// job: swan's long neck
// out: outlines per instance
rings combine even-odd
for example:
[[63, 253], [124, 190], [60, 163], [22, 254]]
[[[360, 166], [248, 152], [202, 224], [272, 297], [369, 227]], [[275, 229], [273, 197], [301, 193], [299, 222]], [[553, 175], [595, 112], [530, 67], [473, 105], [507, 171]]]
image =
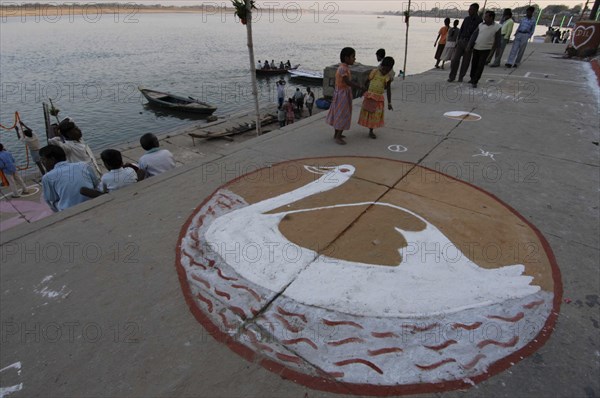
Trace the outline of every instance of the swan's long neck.
[[346, 182], [351, 176], [340, 173], [331, 172], [324, 175], [317, 180], [287, 193], [265, 200], [244, 208], [247, 211], [265, 213], [283, 206], [293, 203], [310, 196], [320, 193], [325, 192], [340, 186]]

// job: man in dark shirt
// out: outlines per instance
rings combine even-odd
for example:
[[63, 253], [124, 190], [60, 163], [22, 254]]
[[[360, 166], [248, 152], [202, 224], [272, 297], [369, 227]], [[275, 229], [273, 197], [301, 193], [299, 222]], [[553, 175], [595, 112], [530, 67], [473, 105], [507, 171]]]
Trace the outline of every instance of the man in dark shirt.
[[466, 74], [470, 64], [472, 52], [467, 47], [472, 35], [482, 21], [482, 19], [478, 14], [479, 6], [477, 2], [470, 5], [468, 12], [468, 16], [464, 19], [459, 32], [454, 53], [451, 62], [451, 68], [448, 82], [452, 82], [455, 80], [460, 64], [460, 70], [458, 82], [462, 82], [464, 77]]

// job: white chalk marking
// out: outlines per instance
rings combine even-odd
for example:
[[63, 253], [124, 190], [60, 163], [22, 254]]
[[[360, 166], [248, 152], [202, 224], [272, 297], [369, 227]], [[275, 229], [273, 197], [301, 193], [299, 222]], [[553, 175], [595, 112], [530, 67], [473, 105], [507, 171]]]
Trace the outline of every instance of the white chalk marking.
[[33, 185], [31, 186], [27, 186], [27, 190], [30, 192], [26, 194], [21, 194], [21, 197], [28, 197], [37, 194], [40, 190], [41, 189], [37, 186]]
[[[7, 387], [0, 387], [0, 398], [4, 398], [11, 394], [15, 392], [21, 391], [23, 388], [23, 383], [19, 383], [19, 384]], [[11, 369], [16, 369], [19, 377], [21, 374], [21, 367], [22, 365], [20, 361], [8, 366], [4, 368], [0, 369], [0, 373], [4, 372]]]
[[484, 149], [479, 148], [479, 150], [482, 152], [471, 156], [474, 157], [480, 156], [485, 157], [489, 157], [493, 160], [495, 161], [494, 155], [499, 154], [501, 153], [497, 153], [486, 151], [482, 150]]
[[23, 383], [20, 383], [20, 384], [8, 387], [0, 387], [0, 398], [4, 398], [11, 394], [15, 392], [21, 391], [23, 388]]
[[406, 152], [407, 150], [408, 149], [404, 146], [397, 144], [392, 145], [388, 146], [388, 150], [399, 153]]
[[20, 375], [22, 363], [19, 361], [17, 362], [12, 364], [4, 368], [0, 369], [0, 373], [13, 368], [18, 370], [18, 374]]
[[48, 275], [42, 279], [39, 285], [34, 288], [33, 292], [39, 294], [43, 297], [50, 298], [55, 298], [61, 296], [61, 298], [65, 298], [72, 292], [70, 291], [63, 293], [67, 285], [63, 285], [60, 291], [51, 290], [46, 286], [40, 289], [40, 286], [48, 282], [53, 279], [54, 275]]
[[463, 111], [450, 111], [445, 113], [444, 112], [444, 116], [449, 118], [462, 120], [467, 121], [477, 121], [483, 118], [479, 115], [474, 113]]
[[[540, 72], [526, 72], [524, 76], [524, 77], [528, 78], [532, 75], [542, 75], [545, 79], [546, 78], [549, 76], [557, 76], [554, 74], [552, 74]], [[535, 76], [531, 76], [533, 77]]]

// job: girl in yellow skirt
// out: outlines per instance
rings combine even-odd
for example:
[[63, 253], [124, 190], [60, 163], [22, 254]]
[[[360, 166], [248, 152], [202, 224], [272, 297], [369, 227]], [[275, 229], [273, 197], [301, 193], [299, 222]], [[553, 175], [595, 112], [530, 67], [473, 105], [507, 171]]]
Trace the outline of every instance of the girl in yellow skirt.
[[369, 128], [369, 137], [374, 139], [378, 137], [373, 132], [374, 128], [384, 127], [384, 110], [385, 100], [383, 95], [384, 91], [387, 91], [388, 110], [393, 110], [391, 102], [391, 89], [390, 85], [393, 78], [390, 73], [393, 67], [395, 62], [392, 57], [385, 57], [378, 68], [373, 70], [369, 75], [368, 90], [364, 95], [363, 102], [358, 122], [359, 125]]

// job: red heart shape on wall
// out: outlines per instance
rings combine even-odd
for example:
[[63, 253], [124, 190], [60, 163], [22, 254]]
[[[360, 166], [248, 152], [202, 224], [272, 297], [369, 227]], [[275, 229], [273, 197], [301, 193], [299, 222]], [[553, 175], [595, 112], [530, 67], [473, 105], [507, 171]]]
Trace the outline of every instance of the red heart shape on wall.
[[580, 25], [575, 28], [573, 32], [573, 37], [572, 41], [574, 49], [578, 49], [588, 43], [592, 38], [595, 32], [595, 26], [591, 25], [586, 27]]

